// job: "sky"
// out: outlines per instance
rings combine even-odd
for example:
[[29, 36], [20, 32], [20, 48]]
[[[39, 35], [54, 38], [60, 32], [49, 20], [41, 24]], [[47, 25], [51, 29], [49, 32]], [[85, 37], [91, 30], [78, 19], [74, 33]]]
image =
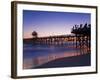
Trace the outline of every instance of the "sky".
[[57, 12], [45, 11], [41, 11], [27, 10], [23, 10], [23, 38], [30, 38], [33, 36], [31, 35], [33, 31], [36, 31], [38, 33], [38, 37], [52, 36], [57, 35], [64, 35], [71, 34], [71, 30], [74, 25], [77, 24], [78, 24], [78, 25], [87, 23], [90, 24], [91, 22], [91, 14], [87, 13], [81, 13], [65, 12]]

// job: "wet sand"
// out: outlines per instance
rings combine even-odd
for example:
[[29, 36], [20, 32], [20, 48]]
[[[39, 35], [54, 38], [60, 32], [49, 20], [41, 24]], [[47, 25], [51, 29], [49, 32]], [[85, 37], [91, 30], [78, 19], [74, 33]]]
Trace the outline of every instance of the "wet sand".
[[89, 52], [88, 54], [78, 55], [80, 56], [67, 57], [54, 60], [47, 63], [41, 65], [37, 67], [35, 67], [35, 69], [38, 68], [50, 68], [63, 67], [61, 66], [66, 67], [72, 67], [79, 66], [77, 67], [82, 66], [90, 66], [91, 64], [91, 56]]

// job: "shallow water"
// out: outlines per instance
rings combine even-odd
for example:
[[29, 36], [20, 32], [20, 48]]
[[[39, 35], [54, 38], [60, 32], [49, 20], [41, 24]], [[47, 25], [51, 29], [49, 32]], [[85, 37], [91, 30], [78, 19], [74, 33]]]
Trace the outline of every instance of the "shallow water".
[[75, 43], [69, 42], [66, 43], [62, 45], [49, 45], [45, 44], [39, 45], [35, 45], [31, 43], [29, 44], [24, 43], [23, 48], [23, 69], [29, 69], [34, 68], [40, 66], [41, 66], [41, 65], [54, 60], [66, 57], [69, 57], [81, 55], [80, 49], [79, 48], [75, 48]]
[[69, 43], [62, 45], [38, 45], [28, 44], [24, 44], [23, 47], [23, 57], [24, 59], [29, 58], [34, 58], [42, 56], [47, 56], [53, 54], [57, 54], [70, 53], [71, 52], [76, 53], [80, 51], [80, 50], [75, 48], [74, 46], [73, 48], [73, 43], [69, 42]]

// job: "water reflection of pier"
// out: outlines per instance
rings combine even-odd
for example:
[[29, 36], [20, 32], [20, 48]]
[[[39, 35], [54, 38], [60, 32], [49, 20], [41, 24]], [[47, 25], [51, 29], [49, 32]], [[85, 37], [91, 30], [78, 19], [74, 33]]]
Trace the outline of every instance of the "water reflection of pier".
[[47, 56], [41, 56], [36, 58], [24, 60], [24, 64], [23, 68], [25, 69], [29, 69], [37, 67], [49, 62], [57, 59], [65, 58], [78, 56], [87, 54], [91, 54], [90, 53], [86, 53], [82, 54], [79, 52], [68, 52], [70, 53], [57, 54], [58, 55], [54, 54], [51, 54]]

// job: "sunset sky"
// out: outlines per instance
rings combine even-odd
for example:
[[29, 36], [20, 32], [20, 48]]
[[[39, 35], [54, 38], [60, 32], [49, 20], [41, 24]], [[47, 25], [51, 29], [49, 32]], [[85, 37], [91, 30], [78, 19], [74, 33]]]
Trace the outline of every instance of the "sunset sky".
[[71, 34], [70, 31], [71, 33], [71, 28], [76, 24], [82, 24], [89, 23], [87, 24], [91, 23], [91, 14], [87, 13], [79, 13], [63, 12], [59, 12], [43, 11], [39, 11], [27, 10], [23, 10], [23, 36], [24, 34], [23, 38], [30, 38], [32, 37], [31, 33], [32, 35], [32, 31], [36, 31], [37, 32], [39, 37], [48, 36], [58, 35], [62, 35]]

